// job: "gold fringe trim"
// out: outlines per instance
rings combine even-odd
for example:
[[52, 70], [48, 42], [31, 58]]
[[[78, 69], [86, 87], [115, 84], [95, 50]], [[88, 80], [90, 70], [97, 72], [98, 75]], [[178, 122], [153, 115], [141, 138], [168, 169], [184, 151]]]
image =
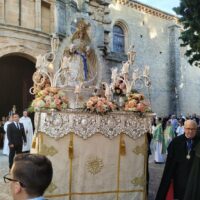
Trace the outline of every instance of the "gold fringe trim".
[[114, 194], [118, 193], [116, 194], [125, 193], [129, 193], [142, 192], [143, 194], [144, 190], [139, 189], [137, 190], [128, 190], [112, 191], [108, 191], [96, 192], [92, 192], [78, 193], [79, 192], [73, 193], [58, 194], [52, 195], [45, 195], [45, 198], [52, 198], [61, 197], [73, 195], [81, 195], [79, 196], [86, 195], [97, 195], [110, 194]]
[[41, 153], [42, 152], [43, 138], [43, 133], [41, 132], [39, 132], [38, 137], [38, 153]]
[[35, 149], [36, 147], [36, 135], [35, 133], [32, 143], [32, 148]]

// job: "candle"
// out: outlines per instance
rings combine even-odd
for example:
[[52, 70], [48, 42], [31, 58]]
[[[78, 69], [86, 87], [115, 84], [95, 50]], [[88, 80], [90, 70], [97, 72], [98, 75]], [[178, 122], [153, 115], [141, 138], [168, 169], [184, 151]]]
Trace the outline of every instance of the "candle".
[[83, 83], [79, 83], [81, 84], [75, 86], [75, 88], [74, 93], [78, 94], [82, 91], [81, 90]]
[[134, 71], [132, 75], [132, 79], [135, 81], [137, 78], [137, 72]]
[[117, 77], [117, 73], [118, 69], [116, 68], [112, 69], [114, 68], [111, 69], [112, 73], [111, 78], [114, 82], [115, 81]]
[[40, 68], [43, 62], [43, 58], [41, 54], [35, 58], [37, 58], [36, 64], [36, 68]]
[[104, 85], [106, 86], [105, 93], [106, 98], [109, 99], [109, 98], [111, 94], [110, 89], [108, 85]]
[[81, 90], [79, 85], [77, 85], [76, 84], [74, 93], [78, 93], [76, 94], [80, 93]]
[[149, 75], [149, 66], [145, 65], [144, 71], [143, 72], [143, 76], [148, 77]]
[[64, 56], [62, 61], [61, 68], [64, 69], [68, 67], [69, 59], [70, 58], [68, 58], [65, 56]]
[[53, 63], [49, 63], [48, 67], [49, 71], [53, 73], [54, 67]]
[[129, 65], [130, 65], [128, 61], [124, 63], [123, 62], [122, 73], [123, 74], [125, 74], [129, 72]]

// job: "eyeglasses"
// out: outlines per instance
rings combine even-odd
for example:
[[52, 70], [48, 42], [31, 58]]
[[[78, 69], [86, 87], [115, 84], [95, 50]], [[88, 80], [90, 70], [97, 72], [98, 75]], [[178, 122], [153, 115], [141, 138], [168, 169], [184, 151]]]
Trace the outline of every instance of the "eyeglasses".
[[196, 131], [198, 129], [194, 128], [184, 128], [187, 130]]
[[3, 178], [5, 183], [9, 183], [10, 181], [13, 182], [19, 182], [22, 187], [25, 187], [25, 185], [21, 182], [19, 180], [13, 179], [9, 177], [11, 175], [9, 173], [3, 176]]

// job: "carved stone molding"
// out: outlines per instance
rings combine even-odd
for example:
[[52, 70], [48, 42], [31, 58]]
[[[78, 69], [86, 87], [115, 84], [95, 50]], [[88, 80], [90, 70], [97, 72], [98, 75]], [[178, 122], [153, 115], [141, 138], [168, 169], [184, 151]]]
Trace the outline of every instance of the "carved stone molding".
[[179, 19], [173, 15], [169, 14], [152, 7], [146, 5], [132, 0], [115, 0], [115, 2], [120, 4], [125, 5], [132, 8], [146, 13], [163, 19], [169, 20], [173, 20], [177, 21]]

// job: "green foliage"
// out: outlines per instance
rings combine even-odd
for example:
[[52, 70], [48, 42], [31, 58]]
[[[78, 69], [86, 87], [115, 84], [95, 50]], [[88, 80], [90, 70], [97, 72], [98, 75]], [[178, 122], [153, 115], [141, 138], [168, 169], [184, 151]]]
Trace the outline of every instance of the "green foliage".
[[183, 46], [188, 46], [189, 44], [190, 49], [187, 50], [185, 55], [189, 57], [189, 63], [191, 64], [195, 64], [196, 66], [200, 66], [199, 61], [200, 63], [200, 0], [181, 0], [180, 5], [179, 7], [174, 8], [174, 11], [180, 16], [179, 20], [183, 25], [184, 29], [181, 34], [180, 39], [184, 42], [180, 45]]

